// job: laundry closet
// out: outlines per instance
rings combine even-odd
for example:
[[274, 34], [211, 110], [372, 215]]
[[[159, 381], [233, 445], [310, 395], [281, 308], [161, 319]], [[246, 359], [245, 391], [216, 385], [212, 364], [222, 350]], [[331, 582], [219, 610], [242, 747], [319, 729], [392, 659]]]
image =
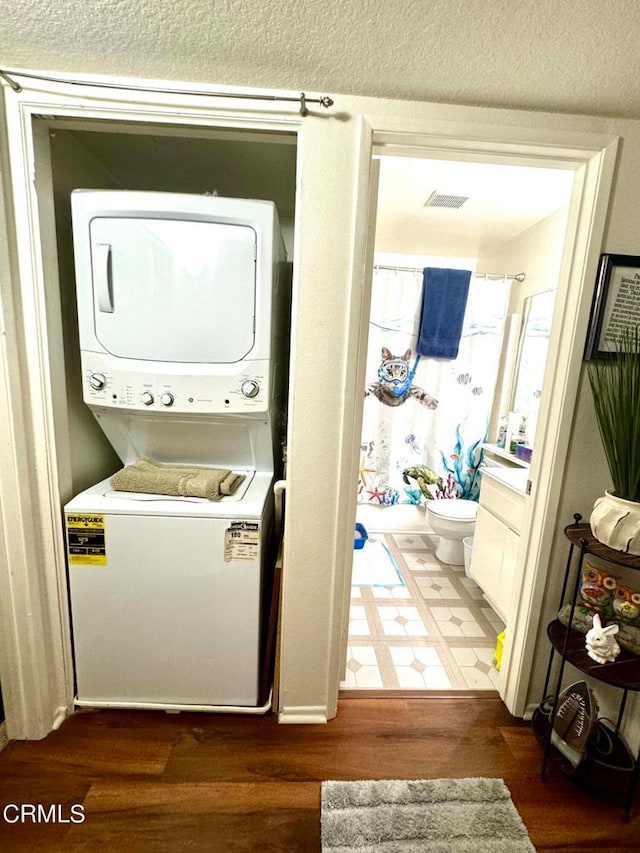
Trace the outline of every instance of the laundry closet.
[[[61, 507], [65, 512], [77, 705], [260, 712], [269, 709], [276, 615], [274, 482], [282, 476], [285, 431], [292, 244], [296, 178], [296, 137], [286, 133], [41, 119], [36, 156], [41, 232], [48, 287], [47, 316], [55, 406]], [[167, 293], [148, 282], [138, 290], [136, 261], [125, 289], [118, 281], [120, 257], [140, 247], [149, 236], [146, 253], [181, 254], [183, 268], [202, 266], [202, 243], [216, 255], [218, 266], [237, 266], [235, 278], [222, 278], [215, 293], [172, 294], [173, 305], [161, 305]], [[156, 463], [228, 470], [239, 480], [238, 490], [215, 499], [123, 493], [111, 486], [111, 476], [144, 458]], [[115, 325], [114, 302], [127, 303], [129, 325], [124, 340]], [[164, 265], [158, 260], [150, 266], [160, 275]], [[102, 347], [104, 360], [91, 362]], [[194, 229], [201, 237], [190, 247]]]

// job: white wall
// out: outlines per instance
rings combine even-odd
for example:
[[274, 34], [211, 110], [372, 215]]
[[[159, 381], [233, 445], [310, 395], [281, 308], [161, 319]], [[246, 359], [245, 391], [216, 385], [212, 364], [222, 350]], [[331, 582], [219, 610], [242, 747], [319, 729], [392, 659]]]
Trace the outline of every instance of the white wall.
[[561, 263], [567, 216], [567, 209], [563, 208], [499, 246], [494, 246], [480, 254], [478, 262], [478, 269], [507, 270], [511, 272], [524, 272], [526, 276], [525, 281], [521, 283], [513, 281], [507, 313], [520, 313], [525, 299], [533, 294], [548, 290], [556, 287]]
[[[313, 153], [318, 157], [313, 167], [331, 178], [313, 200], [308, 222], [315, 223], [316, 234], [322, 231], [332, 247], [331, 258], [315, 254], [300, 257], [300, 300], [294, 337], [304, 348], [296, 353], [295, 369], [299, 371], [292, 400], [292, 422], [295, 439], [291, 444], [292, 459], [288, 522], [289, 545], [284, 594], [284, 644], [283, 669], [284, 703], [319, 706], [328, 698], [325, 689], [329, 685], [328, 713], [332, 713], [331, 684], [339, 663], [335, 660], [327, 662], [326, 630], [339, 615], [333, 609], [338, 606], [339, 580], [351, 543], [345, 539], [352, 529], [352, 510], [344, 504], [345, 493], [352, 502], [353, 487], [349, 472], [341, 471], [336, 429], [353, 410], [354, 387], [343, 372], [352, 342], [350, 327], [337, 328], [337, 320], [348, 306], [350, 288], [345, 241], [349, 239], [356, 201], [353, 192], [354, 153], [357, 146], [356, 128], [350, 119], [337, 126], [319, 120], [314, 127]], [[537, 135], [540, 130], [587, 131], [623, 135], [624, 141], [618, 172], [616, 202], [637, 207], [633, 197], [639, 186], [636, 162], [640, 148], [637, 123], [479, 110], [354, 99], [340, 99], [341, 108], [355, 119], [361, 112], [378, 127], [392, 129], [405, 119], [439, 126], [439, 119], [475, 123], [479, 129], [501, 124], [506, 133]], [[302, 467], [315, 458], [323, 475], [321, 494], [315, 489], [312, 478], [301, 488]], [[578, 501], [565, 498], [557, 526], [564, 526], [568, 505]], [[524, 261], [535, 281], [535, 248]], [[545, 264], [557, 264], [557, 244]], [[586, 303], [580, 311], [585, 333], [588, 311]], [[507, 259], [495, 257], [490, 265], [502, 268]], [[634, 241], [620, 234], [620, 239], [631, 251]], [[592, 482], [594, 496], [607, 484]], [[326, 355], [331, 352], [332, 370], [327, 370]], [[312, 281], [306, 278], [311, 267], [317, 271]], [[535, 696], [542, 686], [533, 684], [531, 694]], [[608, 231], [611, 241], [615, 217]], [[547, 285], [549, 268], [542, 277]], [[545, 646], [544, 630], [539, 643]]]
[[68, 493], [63, 492], [60, 497], [64, 503], [75, 494], [114, 472], [118, 466], [118, 458], [82, 399], [83, 380], [81, 375], [75, 290], [75, 280], [71, 233], [70, 192], [79, 187], [119, 188], [114, 178], [94, 156], [71, 135], [66, 135], [64, 144], [59, 144], [57, 135], [51, 137], [56, 217], [57, 248], [59, 272], [59, 297], [64, 344], [64, 364], [61, 373], [66, 378], [66, 387], [55, 390], [58, 396], [66, 395], [68, 422], [68, 436], [70, 467], [70, 479]]
[[[298, 183], [300, 190], [295, 233], [292, 368], [289, 428], [289, 461], [282, 621], [281, 702], [288, 718], [320, 720], [335, 714], [342, 649], [334, 641], [342, 628], [347, 566], [352, 556], [355, 474], [352, 469], [353, 433], [363, 384], [356, 371], [363, 292], [364, 244], [369, 127], [376, 127], [382, 135], [401, 130], [407, 140], [418, 140], [421, 134], [463, 135], [474, 139], [497, 138], [513, 142], [573, 139], [584, 134], [622, 135], [623, 141], [607, 238], [608, 251], [634, 252], [636, 239], [634, 223], [640, 212], [640, 128], [637, 122], [446, 106], [340, 96], [333, 114], [307, 117], [301, 127]], [[577, 504], [589, 503], [608, 483], [593, 481], [589, 497], [581, 493], [582, 483], [570, 468], [580, 462], [572, 451], [558, 527], [562, 527]], [[578, 421], [574, 427], [574, 444], [582, 439], [586, 425]], [[585, 333], [589, 306], [585, 303], [579, 314]]]
[[[545, 597], [543, 624], [555, 617], [570, 544], [562, 532], [564, 526], [573, 522], [573, 513], [580, 513], [587, 522], [594, 501], [610, 484], [610, 477], [596, 423], [592, 397], [583, 367], [566, 469], [557, 473], [563, 484], [562, 496], [551, 562], [551, 570]], [[555, 285], [560, 268], [562, 249], [566, 224], [566, 211], [560, 211], [491, 254], [489, 263], [505, 263], [511, 267], [520, 264], [528, 276], [522, 285], [514, 284], [509, 310], [520, 312], [525, 297]], [[549, 643], [543, 630], [537, 642], [533, 675], [528, 702], [533, 705], [539, 701], [549, 656]], [[593, 686], [605, 712], [615, 717], [620, 694], [594, 682]], [[628, 721], [634, 717], [632, 703], [628, 713]], [[632, 728], [628, 728], [632, 738], [639, 737]], [[575, 679], [581, 677], [578, 672], [573, 672]], [[632, 251], [627, 247], [625, 253]]]
[[[588, 521], [594, 500], [612, 485], [596, 422], [593, 401], [586, 374], [583, 366], [579, 393], [573, 421], [569, 452], [565, 470], [555, 472], [562, 483], [562, 496], [559, 508], [548, 582], [545, 596], [542, 625], [555, 618], [570, 545], [563, 532], [564, 527], [573, 522], [574, 513], [580, 513], [584, 522]], [[559, 274], [567, 210], [561, 210], [498, 249], [481, 258], [479, 264], [505, 264], [511, 268], [519, 265], [527, 273], [526, 281], [521, 285], [514, 284], [509, 311], [520, 312], [525, 297], [555, 285]], [[623, 189], [620, 175], [639, 168], [638, 126], [628, 128], [611, 204], [609, 220], [603, 251], [633, 254], [635, 237], [630, 233], [627, 217], [632, 216], [633, 200]], [[540, 700], [550, 649], [546, 633], [543, 629], [539, 635], [535, 651], [533, 671], [528, 700], [530, 705], [536, 705]], [[591, 682], [601, 706], [601, 713], [616, 718], [620, 692], [597, 682]], [[640, 704], [632, 694], [625, 719], [627, 736], [634, 743], [640, 742], [640, 723], [633, 724]], [[566, 678], [582, 679], [581, 674], [569, 666]]]
[[556, 288], [560, 270], [567, 220], [568, 208], [562, 208], [519, 234], [515, 237], [482, 253], [479, 260], [479, 269], [503, 269], [512, 273], [525, 272], [525, 282], [511, 281], [507, 313], [508, 318], [505, 327], [505, 346], [500, 366], [496, 391], [490, 420], [489, 435], [493, 441], [497, 435], [500, 419], [508, 409], [514, 379], [515, 357], [521, 325], [524, 300], [533, 294]]

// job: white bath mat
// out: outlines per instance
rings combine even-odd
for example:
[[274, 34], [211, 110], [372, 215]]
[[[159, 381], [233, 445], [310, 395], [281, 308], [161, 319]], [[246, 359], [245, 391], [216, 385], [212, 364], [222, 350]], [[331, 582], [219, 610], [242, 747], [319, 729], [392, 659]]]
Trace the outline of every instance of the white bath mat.
[[352, 581], [352, 586], [405, 586], [404, 581], [401, 576], [394, 558], [384, 541], [383, 537], [378, 534], [370, 534], [363, 547], [364, 548], [354, 550]]
[[331, 781], [322, 783], [321, 802], [322, 853], [456, 853], [536, 853], [522, 819], [514, 806], [509, 790], [502, 779], [492, 778], [359, 781], [355, 782]]

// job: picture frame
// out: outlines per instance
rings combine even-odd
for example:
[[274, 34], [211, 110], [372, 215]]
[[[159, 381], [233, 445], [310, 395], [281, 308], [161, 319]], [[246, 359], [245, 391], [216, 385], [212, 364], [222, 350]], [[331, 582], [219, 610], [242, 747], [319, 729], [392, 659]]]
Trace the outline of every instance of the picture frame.
[[616, 357], [616, 347], [610, 336], [619, 334], [626, 328], [640, 325], [640, 256], [602, 253], [600, 257], [596, 286], [593, 299], [584, 355], [584, 360], [611, 359]]

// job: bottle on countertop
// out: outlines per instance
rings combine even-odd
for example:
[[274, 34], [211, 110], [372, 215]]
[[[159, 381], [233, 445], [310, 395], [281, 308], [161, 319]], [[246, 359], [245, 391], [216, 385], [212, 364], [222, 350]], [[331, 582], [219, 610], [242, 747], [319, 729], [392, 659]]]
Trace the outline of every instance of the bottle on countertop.
[[501, 448], [505, 448], [506, 444], [507, 426], [507, 417], [503, 416], [500, 420], [498, 434], [496, 442], [496, 445]]
[[515, 453], [515, 448], [519, 445], [523, 445], [527, 444], [526, 429], [526, 417], [522, 417], [519, 428], [518, 433], [512, 437], [509, 448], [511, 453]]

